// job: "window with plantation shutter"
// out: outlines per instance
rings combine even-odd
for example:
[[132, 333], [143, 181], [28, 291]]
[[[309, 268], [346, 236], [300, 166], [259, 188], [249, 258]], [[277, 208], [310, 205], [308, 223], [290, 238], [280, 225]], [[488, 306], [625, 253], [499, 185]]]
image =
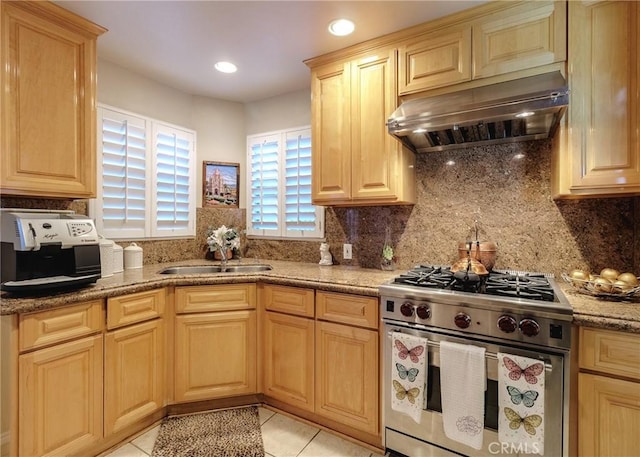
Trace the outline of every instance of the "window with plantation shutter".
[[324, 208], [311, 205], [311, 129], [306, 127], [297, 129], [248, 136], [248, 194], [250, 198], [250, 209], [247, 213], [247, 234], [253, 236], [302, 239], [324, 237]]
[[195, 236], [195, 132], [111, 107], [99, 105], [98, 110], [98, 185], [97, 198], [90, 203], [90, 212], [100, 233], [111, 239], [165, 238]]

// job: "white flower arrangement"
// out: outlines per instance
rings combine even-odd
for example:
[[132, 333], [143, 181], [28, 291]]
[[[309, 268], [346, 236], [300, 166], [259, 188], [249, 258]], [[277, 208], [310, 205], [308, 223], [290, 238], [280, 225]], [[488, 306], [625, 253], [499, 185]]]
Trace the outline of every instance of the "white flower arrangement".
[[228, 228], [224, 225], [216, 229], [209, 228], [207, 234], [207, 242], [210, 251], [214, 251], [219, 250], [224, 256], [227, 250], [237, 250], [240, 246], [240, 238], [237, 230], [233, 228]]

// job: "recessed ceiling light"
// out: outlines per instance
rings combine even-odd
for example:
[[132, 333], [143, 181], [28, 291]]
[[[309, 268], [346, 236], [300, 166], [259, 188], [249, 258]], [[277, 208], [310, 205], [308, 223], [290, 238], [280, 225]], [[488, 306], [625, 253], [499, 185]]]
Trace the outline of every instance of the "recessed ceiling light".
[[224, 61], [219, 61], [221, 62], [217, 62], [214, 66], [218, 71], [225, 73], [233, 73], [237, 71], [237, 66], [232, 63]]
[[329, 25], [328, 29], [331, 34], [338, 36], [345, 36], [350, 34], [354, 31], [355, 27], [354, 23], [352, 21], [345, 19], [339, 19], [332, 21]]

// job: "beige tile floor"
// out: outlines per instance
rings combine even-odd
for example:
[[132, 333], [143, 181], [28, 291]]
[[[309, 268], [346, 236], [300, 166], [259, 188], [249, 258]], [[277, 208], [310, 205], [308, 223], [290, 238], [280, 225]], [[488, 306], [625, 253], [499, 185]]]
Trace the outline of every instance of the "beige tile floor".
[[[259, 411], [262, 435], [266, 457], [382, 457], [382, 454], [377, 453], [322, 430], [260, 406]], [[103, 457], [150, 457], [159, 429], [159, 425], [108, 454]]]

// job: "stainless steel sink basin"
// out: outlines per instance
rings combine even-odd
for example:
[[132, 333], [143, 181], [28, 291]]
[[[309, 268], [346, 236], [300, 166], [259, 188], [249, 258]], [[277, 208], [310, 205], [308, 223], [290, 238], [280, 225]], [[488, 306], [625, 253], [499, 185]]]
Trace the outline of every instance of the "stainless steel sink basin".
[[195, 266], [177, 266], [165, 268], [158, 273], [162, 274], [179, 274], [183, 275], [194, 274], [204, 274], [230, 272], [255, 272], [272, 270], [272, 265], [259, 264], [261, 265], [235, 265], [227, 266], [223, 271], [221, 267], [217, 265]]

